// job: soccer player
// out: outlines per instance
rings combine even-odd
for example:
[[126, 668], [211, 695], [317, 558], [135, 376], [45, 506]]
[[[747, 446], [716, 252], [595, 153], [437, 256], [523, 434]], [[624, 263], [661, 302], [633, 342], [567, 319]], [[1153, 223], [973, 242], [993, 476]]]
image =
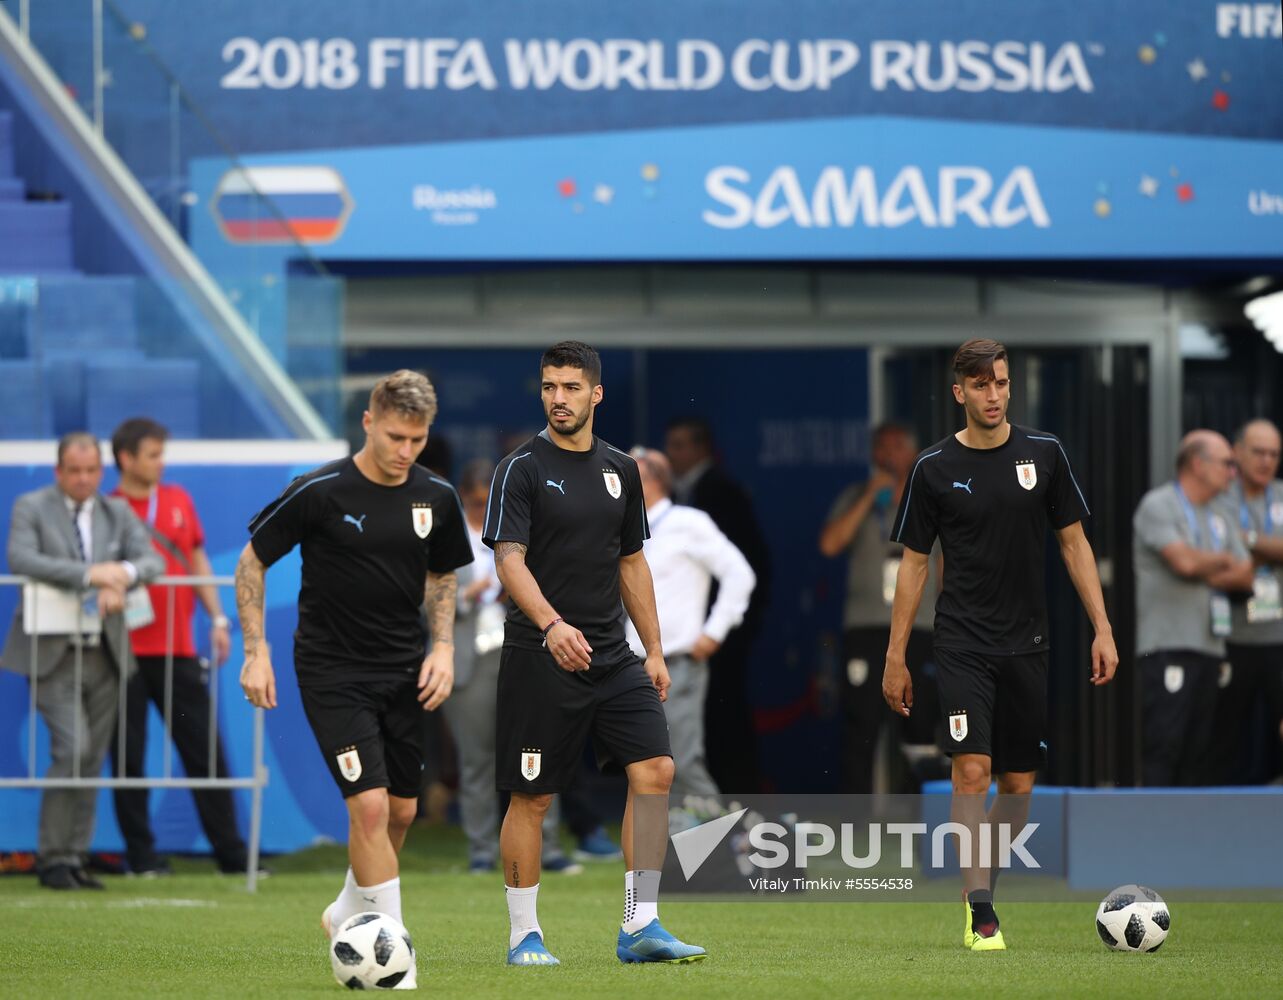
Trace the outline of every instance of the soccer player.
[[[891, 709], [908, 718], [913, 705], [913, 687], [905, 659], [906, 645], [927, 580], [929, 552], [938, 536], [943, 551], [944, 583], [936, 604], [934, 643], [941, 710], [949, 737], [945, 751], [952, 755], [953, 820], [969, 828], [973, 848], [978, 850], [985, 817], [983, 803], [993, 774], [999, 792], [987, 818], [991, 830], [1008, 823], [1014, 839], [1027, 820], [1028, 799], [1046, 751], [1048, 636], [1044, 580], [1046, 525], [1055, 530], [1063, 560], [1093, 626], [1091, 684], [1102, 685], [1111, 681], [1119, 661], [1092, 551], [1080, 522], [1090, 512], [1057, 437], [1007, 422], [1010, 382], [1006, 348], [993, 340], [972, 339], [955, 352], [953, 395], [965, 412], [966, 428], [923, 450], [914, 465], [890, 535], [905, 547], [896, 585], [883, 684], [883, 694]], [[1006, 949], [993, 904], [991, 871], [961, 852], [967, 914], [963, 946], [978, 952]]]
[[[344, 798], [349, 816], [349, 869], [343, 890], [323, 914], [322, 925], [331, 934], [356, 912], [375, 910], [402, 919], [397, 856], [415, 815], [422, 762], [419, 712], [438, 708], [451, 692], [454, 671], [452, 639], [457, 587], [455, 570], [473, 560], [459, 498], [450, 483], [415, 464], [438, 408], [433, 385], [419, 373], [401, 370], [377, 382], [363, 418], [366, 442], [354, 456], [327, 464], [294, 480], [277, 499], [254, 517], [236, 572], [236, 595], [246, 651], [240, 684], [254, 706], [271, 709], [277, 705], [275, 677], [263, 629], [265, 570], [299, 544], [303, 565], [294, 656], [302, 703], [322, 754]], [[426, 648], [422, 616], [426, 605], [431, 647]], [[413, 986], [414, 971], [400, 986]]]
[[[483, 539], [494, 548], [497, 574], [513, 602], [506, 621], [498, 687], [497, 785], [512, 794], [499, 837], [510, 923], [508, 962], [514, 965], [558, 965], [545, 946], [535, 907], [540, 877], [541, 822], [553, 796], [571, 782], [587, 738], [593, 740], [599, 764], [622, 767], [628, 776], [628, 795], [621, 838], [626, 867], [624, 916], [615, 951], [622, 962], [686, 962], [704, 958], [704, 949], [682, 943], [661, 926], [657, 912], [658, 889], [667, 836], [667, 795], [675, 773], [663, 707], [670, 680], [663, 656], [651, 574], [642, 550], [648, 530], [637, 462], [593, 435], [593, 412], [603, 398], [600, 356], [586, 344], [568, 341], [550, 347], [541, 358], [541, 398], [548, 426], [501, 461], [493, 479]], [[625, 639], [624, 610], [635, 625], [646, 653], [644, 662], [632, 652]]]

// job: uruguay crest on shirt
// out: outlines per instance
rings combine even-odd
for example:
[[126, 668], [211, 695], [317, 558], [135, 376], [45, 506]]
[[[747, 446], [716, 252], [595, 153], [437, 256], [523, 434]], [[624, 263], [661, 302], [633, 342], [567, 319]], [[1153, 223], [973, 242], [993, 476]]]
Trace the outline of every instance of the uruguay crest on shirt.
[[1036, 464], [1032, 461], [1016, 462], [1016, 472], [1018, 481], [1022, 488], [1028, 491], [1034, 489], [1037, 483], [1037, 473]]
[[412, 517], [415, 534], [421, 539], [426, 539], [431, 531], [433, 523], [432, 509], [430, 504], [416, 503], [412, 505]]

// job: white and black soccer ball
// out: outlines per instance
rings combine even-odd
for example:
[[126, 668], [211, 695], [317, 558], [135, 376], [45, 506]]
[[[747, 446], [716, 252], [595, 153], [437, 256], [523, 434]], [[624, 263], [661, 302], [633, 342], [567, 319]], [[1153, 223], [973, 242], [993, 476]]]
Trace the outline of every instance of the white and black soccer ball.
[[1157, 950], [1167, 937], [1170, 927], [1170, 916], [1168, 906], [1156, 891], [1143, 886], [1130, 884], [1116, 888], [1101, 901], [1096, 914], [1096, 929], [1103, 942], [1113, 950], [1131, 952], [1152, 952]]
[[415, 956], [410, 936], [402, 924], [392, 916], [378, 912], [368, 911], [355, 914], [341, 925], [330, 944], [330, 958], [336, 981], [350, 989], [393, 989], [414, 968]]

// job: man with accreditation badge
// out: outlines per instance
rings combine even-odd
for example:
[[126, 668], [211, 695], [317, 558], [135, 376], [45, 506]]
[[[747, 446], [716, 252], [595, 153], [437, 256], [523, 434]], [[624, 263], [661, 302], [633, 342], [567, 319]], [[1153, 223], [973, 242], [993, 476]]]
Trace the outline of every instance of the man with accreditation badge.
[[1236, 526], [1253, 563], [1252, 587], [1231, 603], [1231, 631], [1227, 645], [1228, 667], [1217, 701], [1217, 747], [1222, 749], [1220, 781], [1236, 784], [1270, 782], [1280, 769], [1268, 753], [1252, 755], [1259, 701], [1264, 701], [1268, 723], [1268, 741], [1276, 745], [1283, 739], [1283, 604], [1281, 600], [1279, 567], [1283, 564], [1283, 482], [1277, 479], [1280, 456], [1280, 431], [1271, 421], [1261, 419], [1248, 422], [1236, 433], [1233, 450], [1239, 476], [1217, 502], [1221, 516], [1228, 524]]

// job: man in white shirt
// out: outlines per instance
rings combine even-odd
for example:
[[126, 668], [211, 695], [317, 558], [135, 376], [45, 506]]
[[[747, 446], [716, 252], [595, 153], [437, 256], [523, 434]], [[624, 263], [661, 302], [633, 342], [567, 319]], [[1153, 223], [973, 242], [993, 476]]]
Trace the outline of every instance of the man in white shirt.
[[[672, 503], [672, 468], [662, 452], [637, 446], [631, 453], [638, 464], [651, 537], [644, 542], [644, 554], [652, 572], [664, 654], [672, 682], [665, 708], [676, 772], [670, 795], [679, 804], [686, 795], [716, 795], [719, 791], [705, 764], [704, 705], [708, 687], [708, 659], [719, 649], [729, 632], [742, 621], [757, 579], [747, 560], [703, 511]], [[636, 652], [643, 648], [637, 633], [629, 621], [627, 639]], [[717, 597], [705, 617], [712, 580], [718, 583]]]

